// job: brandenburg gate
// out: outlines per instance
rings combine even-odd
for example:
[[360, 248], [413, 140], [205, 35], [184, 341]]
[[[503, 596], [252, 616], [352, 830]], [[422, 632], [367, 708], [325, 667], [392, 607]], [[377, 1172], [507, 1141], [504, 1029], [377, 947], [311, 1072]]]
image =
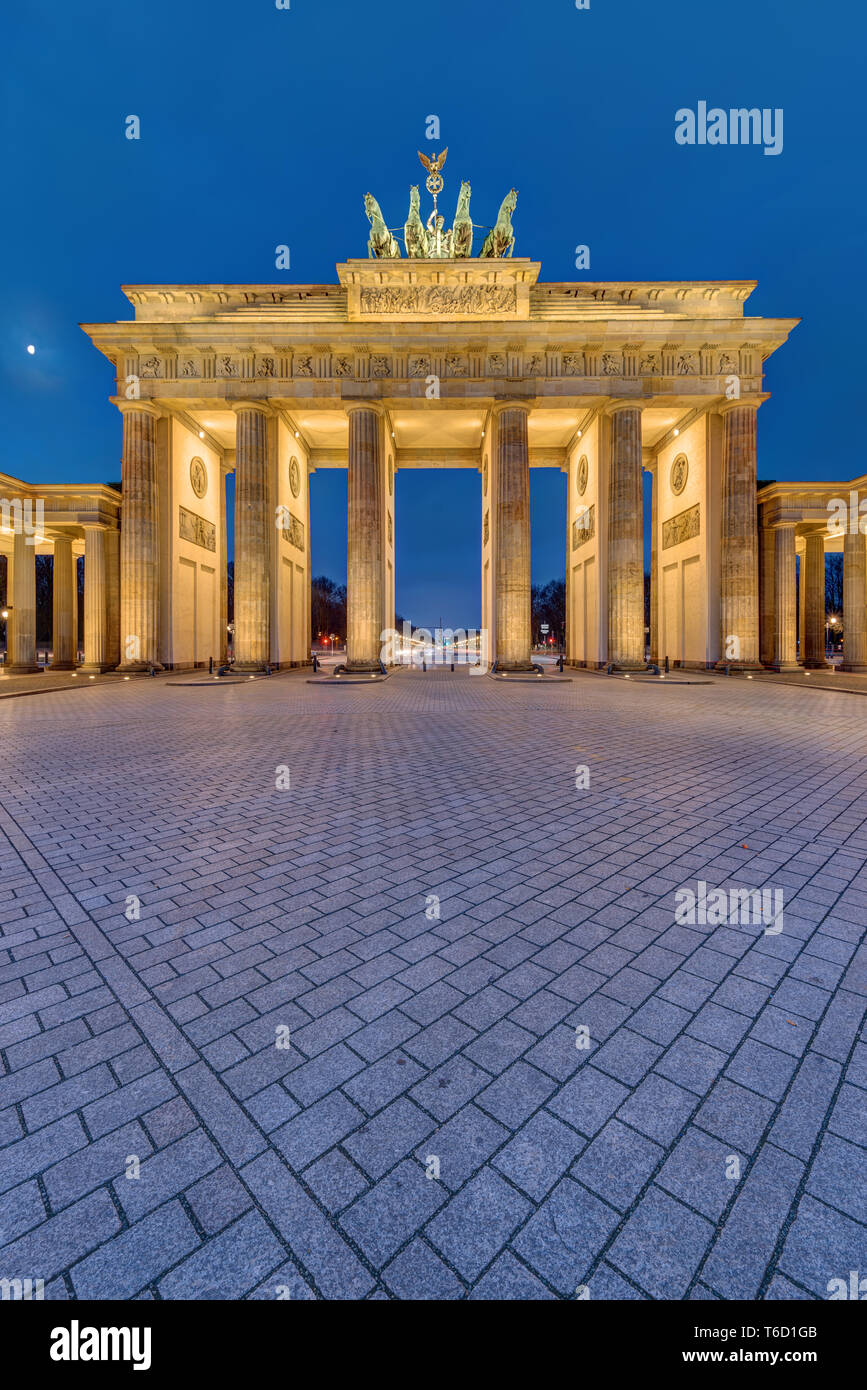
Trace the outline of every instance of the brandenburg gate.
[[[395, 474], [411, 468], [466, 468], [478, 471], [482, 623], [498, 671], [530, 670], [530, 468], [558, 468], [566, 473], [567, 660], [572, 666], [638, 668], [649, 658], [692, 667], [786, 665], [798, 661], [794, 562], [800, 548], [813, 578], [800, 656], [818, 661], [818, 554], [829, 536], [815, 507], [802, 517], [777, 490], [761, 507], [757, 491], [756, 416], [765, 400], [763, 365], [798, 322], [747, 314], [753, 281], [544, 282], [538, 262], [514, 255], [514, 189], [475, 256], [466, 183], [449, 232], [436, 208], [441, 161], [425, 159], [436, 207], [424, 225], [413, 188], [402, 249], [368, 194], [369, 256], [338, 265], [336, 284], [134, 285], [124, 287], [135, 317], [82, 327], [116, 370], [114, 401], [123, 417], [120, 545], [99, 551], [116, 558], [119, 584], [109, 574], [105, 592], [119, 592], [102, 652], [118, 655], [120, 670], [199, 665], [226, 657], [227, 474], [235, 474], [235, 663], [244, 672], [306, 664], [310, 651], [310, 475], [318, 468], [348, 468], [348, 670], [378, 671], [384, 631], [395, 626]], [[645, 641], [643, 470], [652, 476], [650, 633]], [[853, 621], [864, 623], [865, 538], [848, 544]]]

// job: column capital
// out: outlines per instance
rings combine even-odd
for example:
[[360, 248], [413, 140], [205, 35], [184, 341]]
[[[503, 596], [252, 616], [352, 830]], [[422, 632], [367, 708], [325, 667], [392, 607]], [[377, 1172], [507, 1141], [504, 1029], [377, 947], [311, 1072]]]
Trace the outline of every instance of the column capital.
[[361, 410], [372, 411], [381, 419], [385, 419], [387, 415], [386, 409], [379, 399], [344, 399], [341, 403], [347, 416]]
[[601, 415], [609, 416], [627, 410], [636, 410], [640, 413], [649, 403], [645, 401], [641, 401], [619, 398], [602, 403], [597, 407]]
[[240, 400], [229, 400], [224, 403], [225, 407], [237, 414], [244, 412], [253, 411], [260, 413], [268, 417], [275, 417], [278, 412], [269, 400], [242, 399]]
[[536, 403], [535, 399], [530, 402], [519, 397], [515, 399], [500, 399], [495, 401], [490, 408], [491, 415], [495, 417], [507, 410], [523, 410], [528, 416], [532, 408]]
[[135, 400], [115, 396], [110, 398], [111, 403], [115, 404], [122, 414], [137, 412], [149, 415], [157, 419], [163, 418], [164, 411], [149, 400], [139, 399]]
[[756, 411], [763, 402], [769, 398], [769, 392], [761, 396], [747, 396], [737, 399], [720, 401], [715, 408], [717, 414], [724, 416], [738, 409], [751, 409]]

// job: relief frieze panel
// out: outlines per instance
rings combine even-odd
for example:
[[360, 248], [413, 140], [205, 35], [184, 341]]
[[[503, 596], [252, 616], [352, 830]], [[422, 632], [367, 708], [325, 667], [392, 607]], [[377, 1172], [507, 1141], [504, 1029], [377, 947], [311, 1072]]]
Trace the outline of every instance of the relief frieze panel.
[[216, 552], [216, 524], [179, 505], [179, 537], [212, 552]]
[[662, 531], [662, 549], [667, 550], [688, 540], [697, 538], [700, 533], [700, 503], [683, 511], [663, 522]]

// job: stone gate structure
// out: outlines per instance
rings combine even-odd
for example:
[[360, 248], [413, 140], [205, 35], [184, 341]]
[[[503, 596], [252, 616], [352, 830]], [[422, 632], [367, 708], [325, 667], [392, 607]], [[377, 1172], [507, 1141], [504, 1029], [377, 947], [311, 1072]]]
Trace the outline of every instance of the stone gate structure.
[[[382, 631], [394, 626], [395, 476], [400, 469], [463, 467], [479, 471], [482, 622], [500, 670], [530, 667], [530, 467], [559, 468], [566, 473], [567, 660], [574, 666], [637, 668], [649, 656], [692, 667], [823, 664], [824, 603], [819, 579], [824, 548], [845, 550], [847, 657], [856, 668], [867, 665], [864, 534], [838, 539], [828, 529], [827, 500], [847, 484], [773, 484], [757, 492], [756, 415], [765, 400], [764, 365], [798, 320], [753, 317], [744, 312], [754, 281], [540, 283], [538, 262], [506, 259], [353, 259], [337, 267], [338, 283], [323, 285], [173, 285], [125, 287], [135, 315], [127, 321], [82, 326], [116, 370], [115, 402], [123, 419], [122, 498], [110, 489], [62, 489], [64, 509], [48, 515], [42, 543], [62, 559], [54, 579], [63, 614], [69, 547], [86, 549], [89, 601], [84, 658], [94, 668], [190, 667], [226, 656], [226, 475], [235, 473], [235, 659], [244, 671], [306, 663], [310, 646], [310, 474], [317, 468], [348, 468], [348, 666], [361, 671], [378, 669]], [[22, 670], [31, 665], [29, 553], [15, 539], [13, 665]], [[644, 634], [642, 471], [652, 476], [651, 624]], [[794, 557], [801, 550], [805, 576], [799, 649]]]

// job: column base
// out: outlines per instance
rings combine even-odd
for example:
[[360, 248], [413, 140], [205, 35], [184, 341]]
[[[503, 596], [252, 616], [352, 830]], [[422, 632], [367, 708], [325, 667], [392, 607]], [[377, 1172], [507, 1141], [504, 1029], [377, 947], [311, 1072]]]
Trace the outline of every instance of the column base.
[[235, 661], [231, 668], [233, 673], [254, 674], [264, 674], [268, 668], [268, 663], [251, 661], [252, 662], [241, 662]]
[[20, 675], [41, 673], [44, 668], [38, 665], [22, 664], [5, 665], [2, 669], [7, 675]]
[[70, 671], [78, 669], [75, 661], [52, 661], [47, 669], [54, 671]]
[[101, 674], [118, 668], [110, 663], [86, 662], [77, 668], [80, 674], [91, 675]]
[[766, 669], [779, 673], [788, 672], [796, 672], [801, 669], [799, 665], [796, 661], [777, 662], [769, 663]]
[[847, 673], [858, 673], [862, 674], [867, 673], [867, 663], [862, 662], [844, 663], [840, 664], [839, 671]]
[[388, 673], [383, 668], [383, 664], [378, 661], [370, 662], [345, 662], [334, 668], [335, 674], [338, 670], [341, 674], [352, 675], [369, 675], [374, 674], [380, 677]]
[[715, 663], [712, 669], [717, 671], [724, 672], [728, 669], [733, 671], [754, 672], [760, 672], [766, 669], [760, 662], [727, 661], [722, 659]]
[[804, 670], [828, 670], [833, 669], [833, 664], [825, 660], [807, 659], [802, 664]]
[[124, 662], [115, 667], [108, 669], [115, 669], [123, 674], [147, 674], [151, 669], [161, 673], [165, 668], [158, 662], [134, 661], [136, 662]]

